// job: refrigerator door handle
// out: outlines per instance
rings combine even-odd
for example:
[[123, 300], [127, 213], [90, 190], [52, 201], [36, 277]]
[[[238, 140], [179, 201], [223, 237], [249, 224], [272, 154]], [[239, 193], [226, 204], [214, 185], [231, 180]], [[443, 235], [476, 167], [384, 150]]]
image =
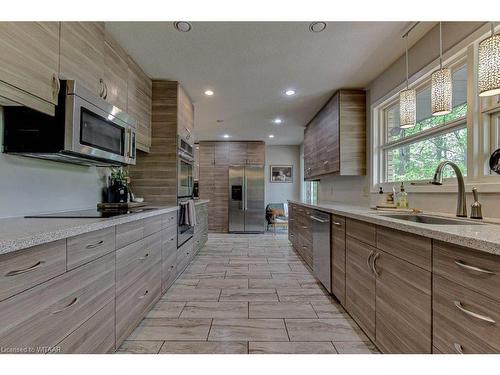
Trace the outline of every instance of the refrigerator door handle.
[[244, 179], [244, 204], [243, 208], [245, 212], [248, 209], [247, 204], [247, 190], [248, 184], [247, 177], [245, 174]]

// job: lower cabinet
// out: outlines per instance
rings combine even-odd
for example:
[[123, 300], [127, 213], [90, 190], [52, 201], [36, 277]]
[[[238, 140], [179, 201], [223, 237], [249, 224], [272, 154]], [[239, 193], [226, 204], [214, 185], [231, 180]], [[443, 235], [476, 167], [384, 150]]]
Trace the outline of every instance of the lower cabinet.
[[196, 204], [196, 222], [194, 234], [194, 247], [195, 253], [197, 252], [204, 246], [208, 239], [208, 204], [204, 203]]
[[362, 242], [347, 235], [346, 242], [346, 302], [345, 306], [348, 312], [359, 325], [371, 340], [375, 342], [375, 316], [376, 286], [375, 275], [372, 270], [370, 261], [376, 252], [376, 248]]
[[299, 254], [309, 267], [313, 268], [312, 230], [312, 225], [310, 217], [312, 210], [302, 206], [290, 205], [289, 210], [289, 238], [294, 248]]
[[331, 220], [331, 288], [332, 292], [337, 298], [341, 304], [345, 306], [346, 270], [346, 241], [345, 222], [345, 218], [337, 215], [332, 215]]

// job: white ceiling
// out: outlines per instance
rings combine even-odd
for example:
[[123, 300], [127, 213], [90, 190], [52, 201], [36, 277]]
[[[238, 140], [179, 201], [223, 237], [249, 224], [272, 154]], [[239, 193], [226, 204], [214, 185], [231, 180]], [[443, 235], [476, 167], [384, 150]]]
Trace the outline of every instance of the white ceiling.
[[[106, 27], [151, 78], [177, 80], [183, 85], [194, 102], [195, 110], [195, 135], [197, 140], [221, 140], [223, 134], [229, 134], [233, 140], [264, 140], [269, 144], [301, 144], [303, 137], [303, 128], [336, 89], [343, 88], [364, 88], [373, 79], [381, 73], [404, 52], [404, 42], [400, 36], [409, 27], [409, 22], [328, 22], [326, 30], [320, 33], [313, 33], [308, 30], [309, 22], [194, 22], [191, 32], [182, 33], [174, 29], [172, 22], [107, 22]], [[419, 23], [411, 34], [410, 45], [428, 31], [435, 23]], [[294, 88], [298, 93], [292, 97], [285, 97], [281, 92], [288, 88]], [[283, 123], [278, 126], [271, 122], [276, 117], [283, 118]], [[207, 89], [212, 89], [215, 93], [211, 98], [202, 93]], [[276, 135], [273, 139], [268, 138], [269, 134]], [[224, 120], [221, 125], [216, 120]]]

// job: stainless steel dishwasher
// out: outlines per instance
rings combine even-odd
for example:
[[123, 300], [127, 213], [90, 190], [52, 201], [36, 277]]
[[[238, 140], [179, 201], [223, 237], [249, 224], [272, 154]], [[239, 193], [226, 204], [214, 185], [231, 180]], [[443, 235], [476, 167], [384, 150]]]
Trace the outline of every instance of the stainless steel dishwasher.
[[313, 274], [323, 285], [331, 293], [331, 264], [330, 241], [330, 215], [320, 211], [314, 211], [310, 217], [312, 219], [313, 241]]

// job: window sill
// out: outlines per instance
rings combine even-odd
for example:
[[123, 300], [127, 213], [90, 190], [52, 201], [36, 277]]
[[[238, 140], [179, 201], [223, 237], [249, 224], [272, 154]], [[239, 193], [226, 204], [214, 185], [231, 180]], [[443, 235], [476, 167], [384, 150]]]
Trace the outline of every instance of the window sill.
[[[445, 182], [442, 186], [432, 185], [418, 185], [420, 186], [413, 185], [409, 182], [404, 182], [405, 188], [408, 193], [413, 193], [420, 194], [418, 193], [429, 194], [456, 193], [458, 189], [457, 182]], [[479, 193], [500, 193], [500, 180], [497, 182], [486, 181], [476, 182], [465, 182], [465, 186], [466, 192], [471, 192], [473, 187], [476, 187]], [[394, 183], [382, 183], [371, 187], [370, 194], [378, 193], [378, 189], [381, 185], [385, 193], [388, 193], [392, 191], [392, 187], [395, 186], [398, 193], [399, 191], [400, 182], [396, 182]]]

